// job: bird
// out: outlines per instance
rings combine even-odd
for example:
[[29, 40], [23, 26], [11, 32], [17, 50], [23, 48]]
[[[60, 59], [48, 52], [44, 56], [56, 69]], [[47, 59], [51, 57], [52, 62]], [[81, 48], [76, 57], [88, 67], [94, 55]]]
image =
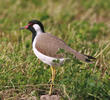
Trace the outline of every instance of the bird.
[[[51, 80], [50, 88], [49, 93], [50, 96], [52, 94], [52, 90], [55, 78], [56, 72], [56, 67], [62, 65], [66, 59], [67, 59], [69, 58], [65, 58], [64, 54], [58, 54], [59, 49], [62, 49], [69, 53], [74, 55], [76, 59], [83, 61], [83, 62], [92, 63], [95, 58], [91, 56], [82, 54], [73, 49], [67, 45], [64, 41], [53, 35], [49, 33], [45, 32], [43, 24], [38, 20], [34, 19], [30, 21], [29, 21], [27, 25], [24, 27], [19, 28], [22, 29], [26, 29], [32, 32], [32, 46], [34, 53], [38, 58], [39, 59], [44, 63], [50, 66], [52, 75]], [[60, 60], [57, 62], [55, 62], [55, 60]]]

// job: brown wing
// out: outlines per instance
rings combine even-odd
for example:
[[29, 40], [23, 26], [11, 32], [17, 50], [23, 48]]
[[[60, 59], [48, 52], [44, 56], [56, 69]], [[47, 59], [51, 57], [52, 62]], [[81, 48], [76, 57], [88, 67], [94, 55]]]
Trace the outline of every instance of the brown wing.
[[50, 34], [44, 33], [45, 34], [40, 34], [36, 41], [36, 49], [45, 55], [52, 57], [59, 58], [63, 58], [63, 54], [57, 54], [57, 53], [60, 48], [64, 49], [68, 46], [60, 39], [59, 39], [56, 37]]
[[94, 58], [93, 57], [81, 54], [78, 52], [74, 50], [64, 43], [64, 41], [63, 41], [60, 39], [59, 39], [56, 37], [50, 34], [44, 33], [45, 34], [40, 34], [37, 39], [36, 42], [36, 46], [35, 46], [37, 50], [44, 54], [45, 55], [52, 57], [59, 58], [63, 58], [64, 55], [62, 54], [57, 54], [57, 53], [60, 48], [65, 50], [66, 51], [75, 55], [77, 59], [87, 62], [91, 63], [91, 59], [96, 59]]

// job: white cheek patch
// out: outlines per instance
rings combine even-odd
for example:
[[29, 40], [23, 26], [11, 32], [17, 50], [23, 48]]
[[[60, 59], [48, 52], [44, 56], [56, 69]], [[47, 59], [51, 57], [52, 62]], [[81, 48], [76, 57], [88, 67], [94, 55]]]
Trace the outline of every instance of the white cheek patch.
[[33, 27], [37, 33], [37, 34], [41, 34], [42, 32], [42, 31], [39, 25], [38, 24], [34, 24]]
[[33, 27], [35, 30], [39, 30], [40, 28], [40, 26], [36, 24], [34, 24]]

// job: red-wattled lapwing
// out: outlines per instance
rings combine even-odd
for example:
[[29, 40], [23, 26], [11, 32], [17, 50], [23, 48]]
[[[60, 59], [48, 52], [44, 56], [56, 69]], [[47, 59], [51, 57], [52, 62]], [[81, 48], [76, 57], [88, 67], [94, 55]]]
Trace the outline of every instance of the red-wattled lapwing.
[[[51, 66], [52, 76], [52, 84], [50, 85], [50, 89], [49, 93], [51, 96], [52, 90], [52, 88], [55, 77], [55, 66], [58, 66], [62, 64], [67, 58], [64, 57], [64, 55], [56, 53], [60, 50], [58, 49], [64, 49], [65, 51], [70, 53], [74, 55], [76, 58], [77, 59], [81, 60], [88, 63], [92, 63], [92, 61], [91, 60], [96, 58], [90, 56], [84, 55], [74, 50], [64, 43], [64, 41], [56, 37], [51, 34], [45, 32], [44, 29], [43, 25], [40, 21], [36, 20], [33, 20], [29, 21], [28, 25], [20, 29], [27, 29], [31, 31], [32, 33], [32, 44], [33, 50], [36, 56], [43, 62]], [[56, 63], [55, 60], [59, 60], [60, 61]]]

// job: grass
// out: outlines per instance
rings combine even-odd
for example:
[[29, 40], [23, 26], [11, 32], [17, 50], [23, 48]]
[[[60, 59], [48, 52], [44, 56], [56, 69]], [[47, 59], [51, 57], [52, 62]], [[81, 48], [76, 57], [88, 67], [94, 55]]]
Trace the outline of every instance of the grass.
[[55, 82], [54, 93], [60, 94], [62, 100], [109, 100], [110, 98], [110, 12], [109, 14], [110, 8], [110, 0], [106, 0], [106, 2], [103, 0], [91, 0], [87, 1], [81, 0], [77, 1], [73, 0], [66, 1], [68, 0], [44, 0], [40, 1], [36, 0], [6, 0], [1, 0], [0, 7], [0, 99], [4, 98], [6, 100], [15, 100], [19, 98], [37, 96], [35, 97], [39, 98], [41, 94], [45, 94], [49, 92], [49, 87], [48, 82], [51, 76], [50, 67], [46, 65], [37, 59], [32, 50], [31, 41], [31, 33], [27, 31], [20, 31], [19, 28], [26, 25], [29, 20], [36, 19], [42, 21], [45, 27], [46, 32], [50, 32], [58, 37], [62, 39], [70, 46], [76, 50], [85, 54], [91, 55], [97, 58], [94, 64], [89, 64], [83, 63], [78, 61], [78, 62], [73, 59], [67, 63], [60, 67], [56, 68], [57, 72]]

